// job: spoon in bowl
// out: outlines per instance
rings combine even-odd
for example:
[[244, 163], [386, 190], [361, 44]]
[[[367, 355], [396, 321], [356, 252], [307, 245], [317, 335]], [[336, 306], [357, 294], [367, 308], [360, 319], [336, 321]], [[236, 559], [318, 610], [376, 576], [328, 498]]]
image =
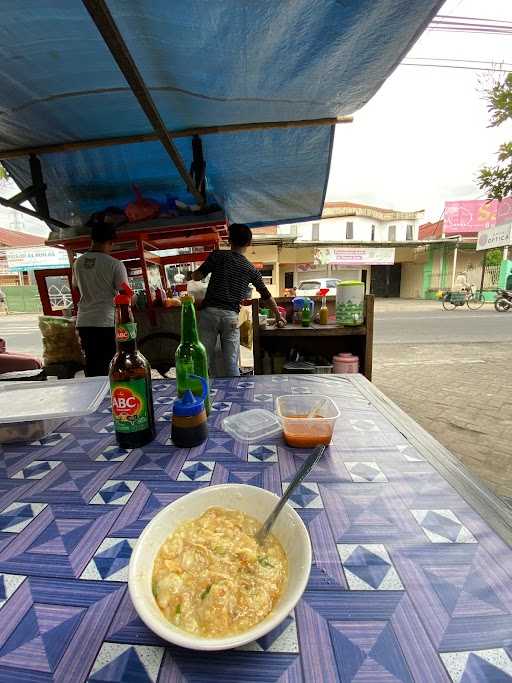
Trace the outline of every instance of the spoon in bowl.
[[261, 545], [270, 531], [279, 514], [293, 492], [298, 486], [302, 482], [325, 452], [326, 445], [318, 445], [308, 457], [300, 468], [273, 510], [267, 518], [260, 529], [255, 535], [256, 542]]

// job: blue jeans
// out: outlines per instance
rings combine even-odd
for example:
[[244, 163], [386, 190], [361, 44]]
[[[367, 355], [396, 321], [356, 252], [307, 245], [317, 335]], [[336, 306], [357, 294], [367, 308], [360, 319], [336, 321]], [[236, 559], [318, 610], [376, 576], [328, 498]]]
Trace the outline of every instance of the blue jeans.
[[208, 354], [210, 377], [220, 376], [216, 366], [216, 352], [217, 340], [220, 335], [220, 340], [224, 365], [224, 371], [222, 375], [228, 377], [236, 377], [240, 375], [239, 366], [240, 340], [239, 325], [239, 315], [232, 311], [211, 307], [201, 309], [199, 323], [199, 334]]

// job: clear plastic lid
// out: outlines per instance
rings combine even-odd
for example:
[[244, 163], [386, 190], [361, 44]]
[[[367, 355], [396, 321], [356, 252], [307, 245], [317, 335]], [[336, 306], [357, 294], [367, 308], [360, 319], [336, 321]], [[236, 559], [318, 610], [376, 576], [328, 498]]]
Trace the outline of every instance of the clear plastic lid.
[[108, 380], [105, 376], [91, 378], [63, 380], [56, 382], [23, 382], [8, 384], [1, 387], [0, 394], [0, 424], [7, 424], [30, 421], [52, 419], [61, 419], [86, 415], [94, 412], [107, 392]]
[[253, 409], [240, 413], [232, 415], [224, 419], [222, 424], [222, 428], [235, 439], [249, 443], [274, 436], [280, 433], [282, 429], [279, 418], [273, 413], [267, 410], [261, 409]]

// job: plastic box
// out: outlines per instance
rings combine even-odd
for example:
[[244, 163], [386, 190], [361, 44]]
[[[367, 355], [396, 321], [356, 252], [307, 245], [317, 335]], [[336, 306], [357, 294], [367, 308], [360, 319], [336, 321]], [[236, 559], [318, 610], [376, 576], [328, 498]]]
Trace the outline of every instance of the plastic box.
[[315, 368], [316, 374], [332, 374], [333, 370], [333, 366], [334, 365], [331, 364], [327, 365], [316, 365]]
[[282, 428], [279, 420], [274, 413], [263, 409], [252, 409], [244, 412], [232, 415], [224, 419], [222, 425], [222, 429], [236, 439], [248, 443], [271, 437], [280, 434]]
[[277, 398], [277, 414], [281, 420], [286, 443], [291, 447], [312, 448], [320, 444], [328, 445], [331, 441], [336, 420], [340, 414], [338, 408], [329, 397], [320, 395], [285, 395]]
[[41, 439], [59, 427], [65, 420], [90, 414], [96, 410], [107, 392], [108, 380], [105, 376], [81, 379], [61, 380], [54, 382], [31, 382], [7, 383], [0, 386], [0, 443], [23, 442]]

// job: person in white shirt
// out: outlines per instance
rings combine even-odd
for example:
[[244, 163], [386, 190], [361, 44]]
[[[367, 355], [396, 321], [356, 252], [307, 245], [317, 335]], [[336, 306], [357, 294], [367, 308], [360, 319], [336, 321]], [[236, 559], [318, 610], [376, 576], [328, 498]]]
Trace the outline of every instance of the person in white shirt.
[[110, 255], [116, 234], [114, 226], [102, 225], [93, 227], [91, 233], [92, 242], [90, 250], [79, 257], [75, 262], [73, 268], [73, 286], [78, 290], [80, 297], [78, 306], [77, 327], [86, 362], [85, 375], [89, 377], [94, 376], [107, 375], [110, 363], [116, 351], [115, 334], [115, 314], [113, 298], [123, 283], [128, 283], [128, 276], [124, 264]]

